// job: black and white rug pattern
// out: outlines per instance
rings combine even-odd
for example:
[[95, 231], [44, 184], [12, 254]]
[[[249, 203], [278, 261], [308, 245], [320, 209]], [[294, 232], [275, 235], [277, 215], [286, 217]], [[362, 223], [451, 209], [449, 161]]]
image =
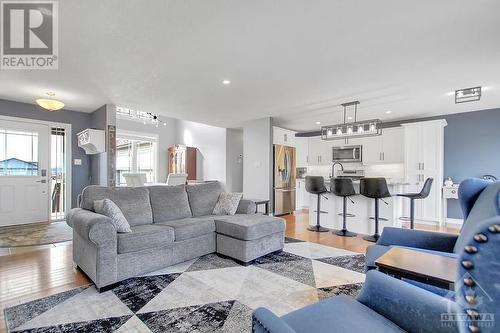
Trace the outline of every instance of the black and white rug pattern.
[[279, 316], [329, 297], [341, 294], [356, 296], [364, 281], [364, 255], [344, 250], [313, 243], [287, 239], [284, 251], [259, 258], [253, 265], [244, 267], [229, 259], [224, 259], [212, 254], [139, 277], [126, 280], [110, 291], [99, 294], [93, 286], [79, 288], [5, 309], [8, 332], [120, 332], [251, 332], [251, 311], [260, 306], [267, 307]]

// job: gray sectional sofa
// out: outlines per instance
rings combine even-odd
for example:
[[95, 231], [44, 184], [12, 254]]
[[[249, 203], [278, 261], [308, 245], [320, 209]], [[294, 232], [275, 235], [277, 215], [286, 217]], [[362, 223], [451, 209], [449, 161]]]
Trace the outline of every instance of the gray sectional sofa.
[[[212, 212], [223, 188], [219, 181], [198, 184], [174, 186], [158, 186], [131, 188], [90, 186], [83, 190], [80, 200], [80, 208], [71, 209], [66, 222], [73, 228], [73, 256], [75, 264], [90, 277], [101, 291], [122, 280], [215, 252], [246, 264], [259, 257], [272, 252], [283, 250], [285, 222], [281, 219], [255, 213], [255, 203], [244, 199], [240, 201], [236, 214], [231, 216], [214, 216]], [[131, 226], [132, 233], [117, 233], [109, 218], [93, 212], [94, 200], [109, 198], [120, 208]]]

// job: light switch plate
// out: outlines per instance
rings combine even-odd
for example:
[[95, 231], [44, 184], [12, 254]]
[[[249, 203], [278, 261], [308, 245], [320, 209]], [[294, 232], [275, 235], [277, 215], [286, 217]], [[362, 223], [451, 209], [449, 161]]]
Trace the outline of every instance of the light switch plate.
[[74, 159], [74, 165], [82, 165], [82, 160], [80, 159]]

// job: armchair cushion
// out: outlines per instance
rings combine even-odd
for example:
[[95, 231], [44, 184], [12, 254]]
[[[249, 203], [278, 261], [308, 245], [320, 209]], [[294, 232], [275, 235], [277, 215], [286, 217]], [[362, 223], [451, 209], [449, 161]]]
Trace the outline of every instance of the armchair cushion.
[[296, 333], [288, 324], [269, 310], [265, 308], [260, 307], [255, 310], [252, 315], [252, 324], [253, 328], [251, 332], [256, 333]]
[[438, 332], [447, 333], [454, 333], [458, 332], [458, 327], [454, 325], [447, 326], [442, 324], [441, 315], [448, 313], [457, 313], [459, 309], [456, 303], [433, 293], [397, 279], [388, 276], [377, 271], [368, 271], [366, 280], [357, 300], [382, 316], [396, 324], [403, 329], [409, 332], [434, 333]]
[[290, 313], [281, 318], [297, 333], [303, 333], [316, 332], [314, 333], [349, 332], [385, 332], [404, 332], [402, 329], [371, 309], [359, 302], [348, 296], [343, 295], [331, 298]]
[[[464, 223], [459, 237], [455, 245], [454, 252], [460, 253], [463, 248], [472, 237], [476, 231], [476, 224], [493, 217], [500, 215], [500, 182], [493, 183], [488, 181], [488, 186], [481, 191], [474, 203], [473, 207], [470, 209], [468, 215], [465, 210], [463, 214], [467, 214], [467, 218]], [[463, 201], [466, 199], [461, 196], [464, 196], [465, 189], [471, 186], [468, 182], [473, 180], [475, 184], [482, 180], [476, 179], [470, 179], [465, 181], [461, 184], [459, 189], [461, 197], [462, 207], [464, 207]], [[470, 192], [467, 194], [473, 196]]]
[[425, 249], [443, 252], [452, 252], [458, 237], [457, 235], [442, 233], [418, 230], [396, 228], [394, 227], [385, 227], [381, 236], [377, 242], [377, 245], [382, 245], [389, 246], [394, 245]]

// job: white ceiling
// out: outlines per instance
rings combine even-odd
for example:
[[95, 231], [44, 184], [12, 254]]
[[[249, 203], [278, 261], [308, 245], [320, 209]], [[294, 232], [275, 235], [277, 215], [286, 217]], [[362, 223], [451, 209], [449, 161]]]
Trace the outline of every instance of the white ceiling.
[[[146, 1], [114, 0], [65, 0], [59, 2], [60, 38], [60, 62], [58, 71], [0, 71], [0, 98], [29, 102], [49, 91], [55, 91], [58, 98], [64, 101], [69, 109], [90, 112], [107, 102], [179, 118], [225, 127], [240, 126], [245, 120], [274, 115], [276, 124], [296, 130], [309, 130], [317, 128], [314, 122], [333, 123], [341, 120], [340, 103], [360, 100], [359, 117], [389, 120], [477, 110], [500, 106], [500, 0], [366, 0], [362, 1], [344, 0], [209, 0]], [[456, 105], [449, 91], [477, 85], [486, 86], [481, 102]], [[233, 83], [227, 86], [220, 84], [223, 79], [230, 79]]]

